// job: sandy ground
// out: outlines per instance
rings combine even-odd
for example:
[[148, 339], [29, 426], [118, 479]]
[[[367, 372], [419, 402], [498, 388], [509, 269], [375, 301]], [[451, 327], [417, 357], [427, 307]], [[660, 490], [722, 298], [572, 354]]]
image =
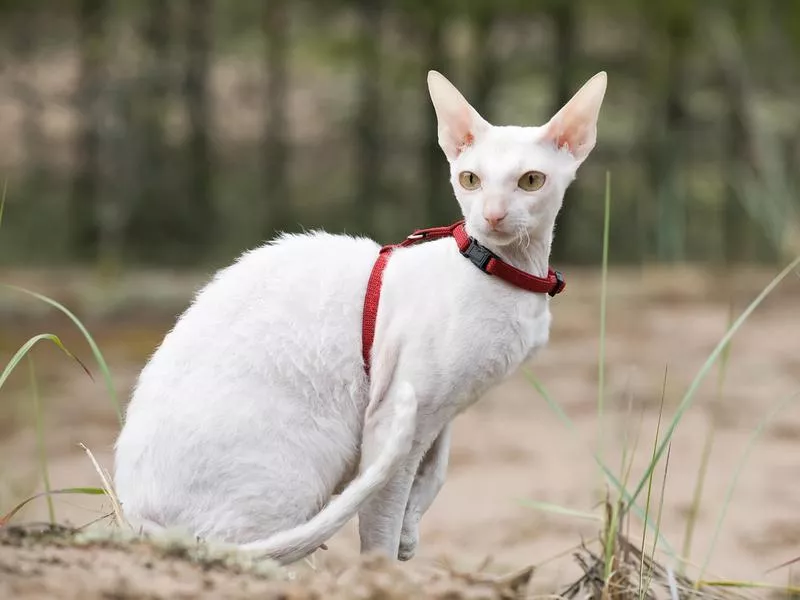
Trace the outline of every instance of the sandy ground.
[[[609, 290], [606, 356], [606, 391], [602, 441], [597, 413], [599, 286], [597, 274], [571, 269], [568, 292], [553, 302], [554, 324], [550, 345], [528, 366], [574, 423], [572, 431], [553, 412], [522, 373], [517, 373], [457, 420], [448, 481], [423, 522], [421, 546], [412, 566], [446, 563], [466, 571], [489, 563], [489, 569], [501, 573], [535, 564], [532, 590], [553, 591], [573, 579], [579, 571], [568, 550], [598, 533], [598, 522], [544, 513], [524, 505], [525, 499], [553, 503], [596, 514], [606, 489], [590, 452], [601, 444], [610, 469], [620, 474], [620, 449], [639, 435], [631, 481], [636, 481], [651, 453], [666, 370], [665, 421], [669, 419], [698, 371], [725, 331], [732, 309], [737, 316], [776, 271], [770, 269], [727, 274], [685, 270], [612, 273]], [[713, 432], [713, 445], [691, 552], [692, 562], [702, 564], [711, 542], [729, 484], [755, 426], [781, 401], [800, 391], [800, 278], [792, 276], [753, 315], [735, 337], [722, 394], [717, 394], [717, 369], [711, 371], [674, 435], [663, 503], [662, 531], [670, 544], [680, 552], [704, 442]], [[707, 576], [787, 582], [786, 570], [766, 576], [764, 571], [800, 554], [800, 409], [798, 398], [767, 424], [743, 468], [710, 561]], [[0, 356], [3, 362], [32, 333], [55, 332], [90, 365], [97, 381], [92, 382], [53, 348], [42, 347], [35, 352], [38, 381], [46, 411], [47, 450], [53, 487], [98, 485], [97, 475], [77, 444], [83, 441], [109, 470], [117, 422], [90, 354], [65, 319], [35, 310], [34, 304], [4, 298], [0, 306]], [[57, 295], [88, 320], [113, 369], [115, 383], [124, 399], [144, 361], [186, 301], [197, 279], [166, 274], [147, 280], [132, 278], [112, 289], [97, 286], [78, 273], [5, 273], [0, 279]], [[37, 479], [36, 450], [27, 373], [23, 367], [4, 388], [0, 425], [0, 509], [41, 488]], [[83, 496], [57, 499], [57, 519], [81, 525], [108, 511], [107, 503]], [[330, 549], [315, 556], [320, 567], [357, 557], [356, 523], [351, 523], [330, 542]], [[46, 507], [40, 501], [18, 518], [20, 522], [46, 519]], [[142, 309], [137, 294], [159, 307]], [[641, 527], [633, 520], [630, 532], [637, 538]], [[653, 503], [660, 501], [660, 471]]]
[[512, 600], [526, 598], [532, 567], [502, 576], [485, 573], [469, 573], [436, 567], [416, 566], [412, 568], [384, 557], [367, 556], [314, 571], [303, 563], [284, 569], [273, 563], [242, 560], [241, 554], [216, 547], [199, 546], [192, 540], [169, 539], [141, 541], [121, 538], [117, 528], [111, 537], [107, 531], [70, 532], [59, 528], [44, 531], [41, 527], [11, 527], [0, 530], [0, 597], [5, 598], [123, 599], [172, 600], [176, 599], [259, 598], [264, 600], [404, 600], [411, 598], [431, 598], [437, 600]]

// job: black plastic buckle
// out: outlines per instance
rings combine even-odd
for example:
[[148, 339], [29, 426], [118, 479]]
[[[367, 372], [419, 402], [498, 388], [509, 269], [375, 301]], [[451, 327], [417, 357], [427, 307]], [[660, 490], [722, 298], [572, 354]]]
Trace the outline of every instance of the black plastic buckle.
[[487, 272], [487, 267], [491, 259], [497, 256], [490, 250], [482, 245], [474, 239], [470, 237], [470, 244], [460, 253], [466, 257], [483, 272]]
[[560, 271], [554, 269], [554, 273], [556, 278], [556, 284], [552, 290], [548, 294], [552, 297], [559, 293], [563, 290], [565, 286], [565, 282], [563, 277]]

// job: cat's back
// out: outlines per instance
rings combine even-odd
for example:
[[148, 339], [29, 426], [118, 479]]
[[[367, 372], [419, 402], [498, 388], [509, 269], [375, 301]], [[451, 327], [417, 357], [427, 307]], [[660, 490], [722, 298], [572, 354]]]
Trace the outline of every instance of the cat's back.
[[[370, 239], [316, 232], [302, 235], [287, 235], [243, 254], [230, 266], [219, 271], [198, 294], [142, 372], [134, 398], [162, 394], [164, 381], [169, 381], [172, 395], [219, 393], [241, 396], [242, 387], [260, 386], [264, 389], [281, 389], [313, 398], [341, 391], [341, 386], [356, 384], [362, 369], [360, 353], [362, 306], [367, 282], [380, 246]], [[326, 382], [330, 389], [319, 389], [320, 382]]]
[[234, 264], [216, 273], [180, 318], [140, 374], [115, 449], [115, 487], [129, 517], [189, 527], [197, 535], [235, 535], [253, 540], [264, 534], [257, 526], [268, 519], [271, 532], [306, 522], [355, 463], [367, 388], [361, 356], [361, 321], [364, 292], [379, 246], [370, 240], [319, 233], [284, 237], [243, 254]]

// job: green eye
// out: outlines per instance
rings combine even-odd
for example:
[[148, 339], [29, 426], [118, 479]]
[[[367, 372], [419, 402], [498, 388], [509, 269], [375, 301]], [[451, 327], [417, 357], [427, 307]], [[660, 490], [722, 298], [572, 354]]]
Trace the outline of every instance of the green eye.
[[481, 184], [480, 179], [477, 175], [472, 172], [465, 171], [460, 173], [459, 178], [459, 182], [462, 187], [467, 190], [474, 190], [479, 188]]
[[546, 180], [546, 176], [542, 173], [537, 171], [530, 171], [519, 177], [518, 186], [525, 191], [531, 192], [539, 190], [544, 184]]

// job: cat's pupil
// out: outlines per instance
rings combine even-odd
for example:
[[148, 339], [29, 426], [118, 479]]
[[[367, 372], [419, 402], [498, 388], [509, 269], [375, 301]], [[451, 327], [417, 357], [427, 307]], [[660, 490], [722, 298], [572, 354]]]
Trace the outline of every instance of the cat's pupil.
[[528, 177], [529, 179], [529, 185], [531, 185], [531, 187], [534, 183], [534, 176], [531, 174], [530, 173]]
[[474, 184], [474, 176], [471, 172], [469, 175], [469, 182], [470, 184]]

